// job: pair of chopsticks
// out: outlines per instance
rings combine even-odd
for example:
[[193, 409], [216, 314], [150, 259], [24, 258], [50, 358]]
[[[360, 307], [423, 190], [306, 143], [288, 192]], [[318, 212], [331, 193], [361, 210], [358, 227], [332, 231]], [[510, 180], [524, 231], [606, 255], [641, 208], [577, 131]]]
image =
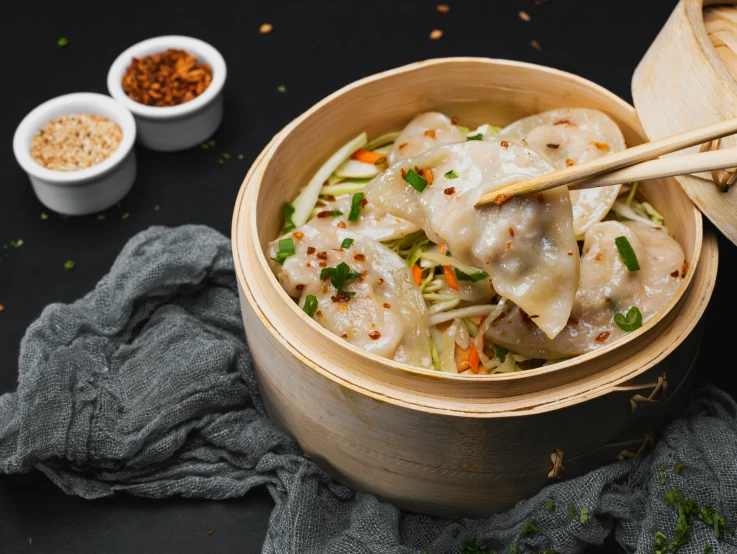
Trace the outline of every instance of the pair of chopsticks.
[[676, 135], [653, 141], [576, 165], [568, 167], [534, 178], [518, 182], [486, 194], [479, 199], [477, 206], [493, 203], [500, 204], [514, 196], [536, 193], [567, 184], [571, 189], [595, 188], [616, 184], [737, 167], [737, 148], [731, 149], [704, 151], [704, 147], [700, 153], [660, 159], [654, 158], [692, 146], [707, 143], [737, 133], [737, 117]]

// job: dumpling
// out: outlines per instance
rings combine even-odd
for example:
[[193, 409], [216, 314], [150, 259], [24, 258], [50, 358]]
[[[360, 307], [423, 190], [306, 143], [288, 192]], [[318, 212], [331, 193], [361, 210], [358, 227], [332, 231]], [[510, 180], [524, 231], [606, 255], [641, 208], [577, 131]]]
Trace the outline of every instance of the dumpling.
[[437, 112], [426, 112], [416, 117], [404, 128], [394, 144], [387, 157], [388, 163], [392, 164], [400, 159], [420, 154], [437, 145], [464, 141], [465, 137], [459, 128], [444, 114]]
[[[351, 211], [353, 195], [347, 195], [338, 198], [321, 206], [319, 214], [307, 223], [318, 228], [332, 227], [345, 229], [351, 232], [357, 233], [381, 242], [404, 237], [419, 230], [414, 224], [387, 213], [365, 200], [362, 201], [362, 206], [356, 222], [352, 222], [348, 218]], [[340, 211], [342, 215], [336, 216], [328, 215]]]
[[[413, 282], [409, 268], [398, 255], [378, 242], [364, 236], [338, 228], [317, 228], [307, 224], [296, 229], [287, 238], [292, 238], [295, 253], [280, 264], [274, 261], [280, 248], [278, 239], [270, 243], [268, 251], [273, 271], [287, 294], [299, 300], [299, 305], [303, 308], [307, 294], [317, 297], [318, 307], [314, 319], [328, 330], [367, 351], [388, 358], [426, 368], [432, 365], [428, 319], [425, 303], [419, 289]], [[342, 290], [356, 295], [340, 294], [330, 280], [321, 281], [320, 275], [323, 268], [336, 268], [342, 263], [347, 264], [351, 272], [358, 272], [360, 277], [347, 279]], [[353, 239], [353, 243], [347, 248], [340, 247], [345, 239]]]
[[[566, 187], [561, 187], [528, 197], [515, 197], [500, 205], [474, 207], [481, 195], [511, 183], [552, 171], [552, 167], [533, 151], [507, 141], [469, 141], [435, 147], [426, 153], [396, 162], [364, 188], [368, 200], [390, 213], [407, 220], [422, 228], [433, 242], [447, 244], [454, 258], [488, 273], [497, 292], [522, 307], [551, 339], [567, 324], [578, 281], [578, 248], [573, 231], [571, 204]], [[428, 184], [421, 192], [409, 185], [419, 171]]]
[[[580, 108], [548, 111], [521, 119], [503, 129], [496, 137], [518, 141], [525, 140], [529, 148], [538, 153], [556, 169], [581, 163], [608, 154], [624, 150], [626, 146], [621, 130], [606, 114], [597, 110]], [[590, 227], [604, 218], [617, 198], [621, 185], [569, 191], [573, 207], [574, 228], [577, 238], [583, 239], [586, 232]]]
[[[635, 305], [643, 315], [643, 324], [657, 314], [674, 295], [681, 282], [684, 254], [679, 244], [663, 230], [653, 228], [639, 222], [627, 222], [605, 221], [594, 225], [587, 231], [581, 263], [581, 280], [568, 324], [551, 342], [517, 307], [491, 325], [485, 336], [494, 342], [527, 356], [546, 359], [555, 359], [582, 354], [609, 344], [627, 334], [614, 323], [614, 314], [625, 313]], [[630, 272], [623, 262], [614, 241], [619, 236], [626, 236], [638, 259], [640, 270]]]

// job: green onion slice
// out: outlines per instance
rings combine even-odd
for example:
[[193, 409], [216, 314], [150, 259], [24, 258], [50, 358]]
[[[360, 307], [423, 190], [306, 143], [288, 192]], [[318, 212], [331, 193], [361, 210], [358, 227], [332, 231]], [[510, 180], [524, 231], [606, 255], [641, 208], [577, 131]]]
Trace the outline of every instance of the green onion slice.
[[303, 310], [309, 317], [314, 317], [318, 307], [318, 303], [317, 298], [313, 295], [307, 295], [305, 301], [304, 305]]
[[358, 221], [359, 216], [362, 208], [361, 203], [363, 202], [365, 195], [363, 192], [359, 192], [354, 194], [351, 201], [351, 207], [349, 215], [347, 220], [354, 222]]
[[279, 251], [276, 256], [272, 260], [280, 264], [284, 262], [288, 257], [293, 256], [296, 252], [294, 241], [290, 238], [286, 239], [279, 240]]
[[615, 314], [614, 319], [615, 322], [623, 331], [630, 332], [634, 331], [642, 327], [642, 315], [638, 308], [633, 306], [629, 310], [626, 315], [626, 316], [620, 313]]
[[636, 255], [628, 239], [625, 236], [615, 237], [615, 243], [623, 262], [629, 271], [636, 271], [640, 269], [640, 266]]
[[424, 191], [428, 183], [427, 180], [418, 174], [412, 169], [411, 169], [404, 175], [403, 179], [411, 186], [416, 190], [420, 192]]
[[284, 234], [296, 228], [296, 226], [293, 221], [292, 218], [295, 212], [294, 206], [290, 202], [285, 202], [282, 211], [284, 222], [284, 227], [282, 231]]
[[455, 179], [459, 177], [457, 173], [453, 170], [450, 170], [444, 174], [444, 177], [447, 179]]
[[466, 138], [467, 141], [476, 140], [481, 140], [483, 139], [483, 135], [482, 133], [478, 133], [478, 134], [467, 137]]
[[475, 272], [470, 274], [464, 272], [456, 268], [456, 275], [458, 280], [465, 281], [470, 281], [475, 283], [479, 281], [484, 279], [489, 278], [489, 274], [481, 270]]
[[355, 239], [349, 238], [347, 238], [343, 240], [341, 244], [341, 248], [347, 249], [348, 248], [353, 244], [354, 240]]

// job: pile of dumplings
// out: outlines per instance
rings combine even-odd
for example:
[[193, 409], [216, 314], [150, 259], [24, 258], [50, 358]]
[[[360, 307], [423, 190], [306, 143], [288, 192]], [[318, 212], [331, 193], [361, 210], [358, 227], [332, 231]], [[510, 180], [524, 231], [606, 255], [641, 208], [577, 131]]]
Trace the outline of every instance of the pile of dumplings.
[[[456, 119], [434, 111], [417, 115], [381, 152], [376, 164], [378, 174], [365, 184], [354, 179], [358, 193], [321, 198], [309, 221], [283, 233], [267, 247], [273, 271], [284, 290], [320, 325], [355, 346], [377, 355], [423, 368], [474, 375], [516, 371], [549, 365], [609, 345], [654, 317], [669, 302], [681, 283], [686, 265], [683, 251], [661, 220], [626, 219], [610, 211], [625, 190], [621, 185], [573, 191], [561, 186], [538, 194], [512, 198], [500, 205], [474, 206], [481, 196], [513, 183], [622, 150], [626, 147], [620, 128], [604, 113], [588, 109], [560, 109], [532, 115], [501, 129], [486, 124], [473, 131], [461, 127]], [[636, 256], [640, 268], [634, 271], [614, 242], [624, 236]], [[629, 316], [635, 307], [641, 317], [636, 327], [616, 324], [615, 315]]]

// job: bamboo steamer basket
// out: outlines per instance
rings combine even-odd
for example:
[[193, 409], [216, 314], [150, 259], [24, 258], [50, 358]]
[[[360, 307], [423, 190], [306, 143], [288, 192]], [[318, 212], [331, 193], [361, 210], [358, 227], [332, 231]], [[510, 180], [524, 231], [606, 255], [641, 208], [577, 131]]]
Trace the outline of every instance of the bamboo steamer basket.
[[[632, 85], [633, 99], [644, 129], [651, 140], [678, 133], [737, 116], [737, 79], [729, 70], [717, 52], [704, 26], [703, 12], [704, 6], [737, 4], [737, 0], [681, 0], [636, 69]], [[708, 172], [675, 178], [698, 207], [733, 243], [737, 244], [737, 190], [721, 191]], [[735, 135], [721, 139], [720, 147], [737, 148]], [[698, 151], [698, 146], [671, 155], [676, 156]], [[727, 177], [721, 172], [720, 179]]]
[[643, 190], [667, 219], [691, 266], [670, 305], [643, 328], [598, 351], [541, 369], [494, 376], [464, 376], [425, 370], [375, 356], [346, 343], [306, 316], [281, 288], [269, 268], [264, 251], [281, 226], [281, 209], [333, 151], [363, 130], [373, 137], [400, 128], [419, 111], [437, 110], [460, 117], [467, 126], [488, 122], [503, 125], [534, 112], [563, 107], [588, 107], [604, 111], [620, 125], [629, 146], [646, 140], [633, 107], [606, 90], [575, 75], [531, 64], [479, 58], [447, 58], [414, 64], [363, 79], [332, 94], [292, 122], [273, 139], [249, 170], [237, 198], [232, 227], [233, 250], [246, 332], [265, 405], [274, 425], [295, 437], [306, 455], [337, 480], [357, 490], [372, 493], [401, 507], [438, 516], [484, 516], [507, 509], [555, 480], [579, 475], [603, 464], [645, 453], [656, 430], [681, 410], [687, 398], [692, 366], [700, 341], [700, 320], [712, 292], [717, 268], [716, 238], [702, 233], [702, 216], [673, 179], [643, 183]]

